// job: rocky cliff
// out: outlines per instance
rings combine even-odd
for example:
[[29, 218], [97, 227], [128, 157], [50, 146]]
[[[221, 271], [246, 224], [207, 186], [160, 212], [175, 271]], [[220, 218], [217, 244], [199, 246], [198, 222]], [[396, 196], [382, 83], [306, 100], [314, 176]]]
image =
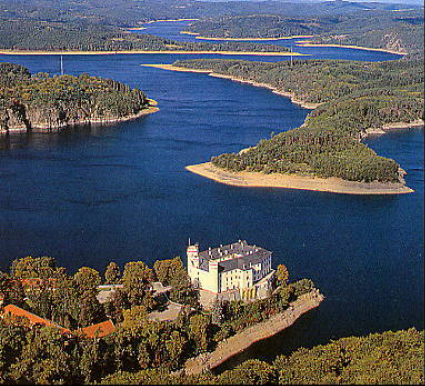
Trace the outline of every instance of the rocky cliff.
[[127, 85], [108, 79], [93, 77], [83, 74], [78, 77], [66, 75], [50, 77], [46, 74], [31, 75], [24, 67], [1, 62], [0, 67], [0, 132], [6, 132], [12, 130], [23, 130], [40, 129], [51, 130], [63, 128], [78, 124], [97, 123], [120, 121], [131, 119], [146, 113], [151, 104], [149, 99], [138, 89], [130, 89]]

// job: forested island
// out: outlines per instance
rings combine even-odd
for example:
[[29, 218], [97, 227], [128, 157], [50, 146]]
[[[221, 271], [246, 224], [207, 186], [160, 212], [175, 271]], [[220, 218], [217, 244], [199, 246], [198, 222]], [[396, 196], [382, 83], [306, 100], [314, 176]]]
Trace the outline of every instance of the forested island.
[[[290, 97], [298, 103], [308, 103], [315, 108], [300, 128], [280, 133], [267, 140], [263, 140], [257, 145], [236, 154], [224, 154], [211, 158], [212, 166], [234, 172], [262, 172], [263, 176], [275, 173], [324, 178], [336, 177], [343, 180], [366, 183], [379, 182], [378, 191], [389, 187], [389, 193], [394, 185], [394, 192], [409, 192], [403, 188], [403, 172], [395, 161], [380, 156], [359, 141], [371, 133], [382, 133], [390, 127], [423, 126], [424, 105], [423, 76], [423, 59], [373, 63], [327, 60], [294, 61], [292, 67], [290, 62], [269, 63], [234, 60], [196, 60], [175, 62], [171, 69], [205, 72], [270, 88], [276, 92]], [[225, 183], [226, 177], [217, 179]], [[374, 193], [371, 189], [364, 192]], [[366, 185], [367, 189], [374, 185]]]
[[190, 33], [201, 35], [197, 38], [230, 39], [258, 39], [271, 40], [294, 36], [305, 36], [310, 37], [309, 41], [295, 43], [300, 45], [313, 44], [331, 44], [340, 46], [356, 46], [387, 50], [393, 52], [416, 54], [422, 52], [424, 48], [423, 40], [424, 28], [423, 10], [414, 9], [397, 12], [393, 10], [373, 9], [369, 8], [369, 4], [348, 14], [336, 9], [330, 14], [322, 12], [312, 17], [289, 17], [283, 14], [258, 14], [205, 19], [192, 22], [188, 29]]
[[0, 63], [0, 133], [18, 130], [47, 129], [48, 130], [64, 128], [74, 125], [82, 124], [116, 122], [136, 118], [158, 110], [155, 102], [147, 98], [141, 90], [133, 89], [122, 83], [109, 79], [104, 79], [83, 74], [77, 77], [69, 75], [55, 76], [51, 77], [46, 73], [31, 74], [27, 68], [19, 65], [8, 63]]

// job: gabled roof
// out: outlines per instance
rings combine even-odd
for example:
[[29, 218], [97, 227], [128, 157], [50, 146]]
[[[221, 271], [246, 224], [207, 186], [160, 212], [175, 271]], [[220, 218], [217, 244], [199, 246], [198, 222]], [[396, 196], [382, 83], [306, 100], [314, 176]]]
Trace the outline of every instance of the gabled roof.
[[70, 334], [71, 332], [70, 330], [60, 326], [50, 320], [44, 319], [34, 314], [14, 305], [9, 304], [3, 308], [3, 312], [10, 315], [14, 318], [19, 317], [28, 319], [31, 325], [39, 324], [40, 325], [53, 327], [59, 329], [61, 333], [66, 334]]
[[115, 331], [115, 327], [112, 321], [110, 320], [106, 320], [108, 321], [103, 322], [87, 327], [81, 329], [85, 336], [89, 338], [93, 338], [98, 337], [98, 338], [106, 336]]

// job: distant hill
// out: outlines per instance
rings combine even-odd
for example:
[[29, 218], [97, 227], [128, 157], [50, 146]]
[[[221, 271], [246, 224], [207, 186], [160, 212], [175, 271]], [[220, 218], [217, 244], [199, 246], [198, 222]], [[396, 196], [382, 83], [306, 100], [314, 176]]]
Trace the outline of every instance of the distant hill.
[[185, 51], [249, 51], [264, 52], [268, 51], [279, 52], [289, 51], [285, 47], [274, 45], [268, 45], [245, 42], [227, 42], [214, 44], [205, 42], [186, 43], [149, 35], [132, 33], [114, 26], [105, 26], [84, 22], [45, 22], [29, 20], [0, 21], [0, 49], [15, 50], [50, 51], [119, 51], [132, 50], [155, 51], [170, 51], [174, 50]]
[[275, 38], [296, 35], [314, 35], [314, 42], [321, 43], [356, 45], [374, 48], [379, 48], [416, 53], [423, 52], [424, 19], [422, 11], [416, 10], [397, 12], [386, 10], [371, 10], [367, 8], [361, 9], [361, 3], [347, 3], [348, 7], [357, 9], [349, 13], [329, 16], [317, 16], [313, 18], [296, 17], [288, 17], [276, 14], [257, 14], [218, 18], [212, 18], [193, 22], [189, 27], [189, 31], [206, 37], [223, 38]]

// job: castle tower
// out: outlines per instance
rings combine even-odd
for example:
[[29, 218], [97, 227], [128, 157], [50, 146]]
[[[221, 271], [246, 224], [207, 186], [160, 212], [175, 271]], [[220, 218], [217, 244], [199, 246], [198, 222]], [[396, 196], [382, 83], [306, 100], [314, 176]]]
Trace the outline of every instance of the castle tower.
[[213, 292], [217, 293], [221, 292], [221, 286], [219, 280], [219, 271], [218, 262], [215, 260], [210, 260], [209, 263], [209, 270], [208, 285], [208, 289]]
[[199, 244], [194, 244], [196, 245], [189, 245], [187, 249], [187, 260], [188, 274], [191, 279], [192, 283], [194, 280], [198, 279], [198, 270], [200, 265], [199, 258]]

